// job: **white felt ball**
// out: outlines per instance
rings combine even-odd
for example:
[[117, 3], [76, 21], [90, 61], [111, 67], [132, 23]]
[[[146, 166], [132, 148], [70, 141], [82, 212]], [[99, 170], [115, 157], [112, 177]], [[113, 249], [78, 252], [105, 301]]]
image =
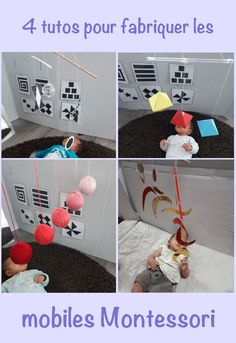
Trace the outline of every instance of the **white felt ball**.
[[96, 181], [93, 177], [89, 176], [85, 176], [80, 182], [79, 186], [79, 190], [84, 194], [89, 196], [89, 195], [93, 194], [96, 189]]
[[44, 85], [42, 89], [42, 91], [43, 95], [49, 98], [54, 96], [56, 91], [55, 92], [55, 88], [53, 84], [52, 83], [48, 83]]

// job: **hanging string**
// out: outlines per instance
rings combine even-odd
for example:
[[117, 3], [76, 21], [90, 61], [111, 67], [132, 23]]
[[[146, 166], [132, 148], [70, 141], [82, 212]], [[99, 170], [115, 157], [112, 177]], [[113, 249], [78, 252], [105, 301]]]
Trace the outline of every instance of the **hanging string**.
[[[80, 124], [80, 108], [79, 103], [81, 106], [81, 96], [82, 90], [81, 91], [80, 95], [79, 93], [80, 98], [78, 103], [77, 105], [77, 109], [79, 112], [77, 124]], [[81, 81], [81, 80], [79, 81], [80, 73], [80, 69], [77, 68], [76, 73], [76, 77], [77, 81], [82, 82]], [[78, 63], [77, 56], [76, 58], [76, 54], [74, 51], [73, 55], [75, 62]], [[82, 89], [82, 87], [80, 88]]]
[[211, 119], [215, 113], [221, 97], [224, 89], [229, 77], [231, 69], [233, 65], [233, 63], [230, 63], [230, 65], [227, 73], [221, 88], [217, 98], [215, 106], [211, 115]]
[[181, 199], [179, 187], [179, 182], [177, 172], [177, 161], [175, 161], [175, 166], [173, 168], [174, 173], [174, 177], [176, 188], [176, 192], [177, 200], [179, 211], [181, 222], [183, 219], [182, 208], [181, 203]]
[[[56, 187], [57, 199], [57, 207], [60, 207], [60, 191], [59, 193], [60, 187], [60, 182], [61, 176], [60, 178], [60, 173], [58, 172], [57, 163], [61, 161], [60, 160], [58, 161], [59, 160], [54, 160], [53, 163], [55, 175], [55, 183]], [[64, 165], [64, 162], [63, 163]]]
[[[56, 90], [59, 89], [59, 99], [61, 99], [61, 91], [60, 76], [61, 76], [60, 73], [60, 63], [58, 55], [56, 58], [56, 72], [57, 76], [56, 79], [56, 83], [55, 88]], [[58, 113], [61, 113], [61, 108], [59, 108], [58, 111]], [[60, 107], [60, 103], [62, 105], [60, 101], [58, 103]]]
[[88, 176], [90, 176], [91, 162], [91, 160], [89, 160], [88, 167]]
[[[49, 68], [46, 67], [47, 72], [46, 70], [47, 75], [48, 83], [50, 83], [50, 77], [49, 72]], [[43, 56], [45, 62], [46, 60], [46, 54], [44, 51]]]
[[15, 236], [14, 239], [16, 236], [16, 239], [19, 243], [20, 239], [19, 241], [19, 235], [18, 237], [17, 231], [15, 227], [14, 221], [11, 213], [10, 205], [8, 201], [5, 189], [3, 185], [3, 182], [1, 182], [2, 189], [3, 193], [6, 203], [8, 211], [12, 224], [14, 235]]
[[[181, 105], [182, 111], [183, 113], [183, 108], [184, 106], [183, 101], [181, 101]], [[184, 55], [182, 51], [182, 60], [184, 61]], [[184, 93], [184, 88], [185, 90], [184, 85], [183, 83], [183, 85], [182, 88], [183, 86], [182, 90]], [[183, 62], [183, 63], [184, 63], [185, 62]], [[182, 93], [182, 92], [181, 91], [181, 93]], [[182, 97], [182, 94], [181, 95]]]
[[77, 190], [78, 187], [77, 186], [78, 170], [78, 161], [76, 158], [75, 165], [76, 163], [75, 168], [74, 183], [74, 190]]
[[34, 160], [34, 168], [36, 180], [37, 190], [38, 188], [38, 194], [40, 206], [40, 212], [42, 217], [43, 217], [42, 210], [42, 206], [41, 199], [40, 190], [39, 183], [38, 174], [36, 160]]

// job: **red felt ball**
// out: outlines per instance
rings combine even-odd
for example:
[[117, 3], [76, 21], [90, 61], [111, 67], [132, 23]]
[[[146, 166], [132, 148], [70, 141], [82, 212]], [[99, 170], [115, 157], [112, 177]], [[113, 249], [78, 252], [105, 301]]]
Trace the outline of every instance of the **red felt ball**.
[[36, 228], [34, 233], [34, 237], [37, 243], [38, 243], [41, 245], [46, 245], [50, 244], [53, 240], [54, 236], [54, 231], [52, 227], [45, 224], [39, 224]]
[[78, 210], [83, 207], [84, 203], [84, 199], [83, 195], [79, 192], [71, 192], [67, 195], [66, 202], [66, 203], [69, 209], [72, 209], [70, 210], [74, 211]]
[[15, 263], [21, 265], [26, 264], [31, 260], [32, 256], [32, 249], [30, 245], [26, 243], [22, 242], [18, 242], [10, 248], [10, 252], [9, 252], [11, 260]]
[[66, 227], [69, 223], [70, 219], [70, 215], [69, 214], [65, 209], [61, 208], [56, 208], [52, 213], [52, 221], [55, 226], [62, 228]]

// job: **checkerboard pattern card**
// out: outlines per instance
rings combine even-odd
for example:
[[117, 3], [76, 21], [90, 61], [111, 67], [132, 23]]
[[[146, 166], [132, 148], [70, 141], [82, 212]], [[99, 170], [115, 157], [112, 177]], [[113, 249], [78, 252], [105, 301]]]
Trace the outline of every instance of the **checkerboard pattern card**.
[[44, 99], [42, 101], [42, 106], [39, 111], [40, 111], [41, 114], [49, 117], [53, 117], [54, 116], [53, 109], [53, 101]]
[[161, 87], [156, 85], [148, 85], [146, 86], [139, 86], [141, 92], [143, 96], [144, 100], [148, 100], [151, 97], [159, 92], [161, 92]]
[[36, 210], [36, 217], [39, 224], [45, 224], [49, 226], [50, 226], [54, 225], [52, 224], [52, 220], [51, 213], [48, 213], [44, 211], [41, 212], [41, 211]]

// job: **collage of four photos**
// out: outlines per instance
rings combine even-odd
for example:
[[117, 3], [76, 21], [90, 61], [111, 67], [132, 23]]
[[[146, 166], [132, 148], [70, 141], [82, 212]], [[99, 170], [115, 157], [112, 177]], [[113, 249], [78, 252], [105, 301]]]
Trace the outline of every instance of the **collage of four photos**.
[[2, 57], [2, 89], [1, 128], [2, 132], [1, 189], [2, 293], [113, 293], [117, 292], [136, 293], [161, 293], [234, 292], [234, 53], [171, 53], [51, 52], [3, 52]]

